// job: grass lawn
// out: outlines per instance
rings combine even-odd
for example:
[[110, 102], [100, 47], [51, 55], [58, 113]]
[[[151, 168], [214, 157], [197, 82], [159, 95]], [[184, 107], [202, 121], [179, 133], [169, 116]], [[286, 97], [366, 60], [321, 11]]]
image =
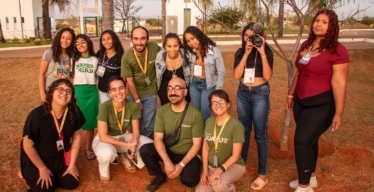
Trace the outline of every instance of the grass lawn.
[[[339, 132], [331, 133], [329, 129], [319, 140], [319, 158], [316, 171], [319, 185], [316, 191], [335, 191], [348, 192], [355, 191], [359, 192], [374, 191], [373, 173], [374, 167], [374, 138], [372, 133], [374, 129], [373, 111], [374, 107], [374, 80], [372, 76], [374, 72], [374, 66], [372, 62], [374, 58], [373, 49], [365, 50], [348, 50], [351, 61], [347, 87], [346, 107], [343, 117], [343, 127]], [[40, 60], [39, 58], [0, 58], [0, 87], [2, 94], [0, 101], [0, 107], [2, 111], [0, 118], [0, 158], [4, 160], [0, 168], [0, 191], [24, 191], [28, 188], [23, 181], [16, 176], [19, 165], [19, 145], [25, 120], [30, 111], [40, 104], [37, 77]], [[279, 146], [280, 136], [282, 127], [285, 103], [287, 96], [287, 70], [285, 62], [275, 55], [273, 76], [270, 82], [271, 92], [270, 96], [271, 106], [268, 128], [269, 148], [268, 170], [269, 182], [262, 192], [293, 192], [288, 186], [289, 182], [297, 178], [297, 174], [293, 151], [293, 137], [295, 130], [295, 123], [291, 120], [289, 135], [288, 151], [280, 151]], [[112, 179], [110, 184], [104, 184], [100, 182], [97, 160], [90, 161], [86, 159], [84, 149], [85, 133], [81, 131], [82, 137], [82, 143], [77, 161], [77, 165], [80, 175], [80, 186], [75, 191], [124, 191], [134, 192], [145, 191], [146, 187], [154, 178], [150, 176], [145, 168], [134, 173], [126, 173], [121, 164], [110, 166]], [[223, 52], [223, 57], [227, 72], [223, 89], [229, 93], [231, 104], [229, 111], [232, 116], [237, 117], [236, 106], [236, 94], [238, 81], [233, 79], [232, 73], [233, 69], [233, 52]], [[257, 147], [252, 134], [246, 173], [236, 184], [237, 191], [251, 191], [250, 185], [257, 175]], [[160, 187], [159, 192], [191, 192], [195, 190], [183, 186], [178, 179], [168, 179], [166, 183]]]

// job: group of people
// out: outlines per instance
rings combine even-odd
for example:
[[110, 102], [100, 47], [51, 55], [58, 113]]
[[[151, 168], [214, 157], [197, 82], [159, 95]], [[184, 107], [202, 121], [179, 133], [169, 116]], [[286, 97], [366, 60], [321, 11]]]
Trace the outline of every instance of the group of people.
[[[245, 173], [251, 133], [253, 125], [258, 154], [258, 176], [249, 187], [255, 190], [261, 190], [267, 183], [268, 138], [267, 133], [270, 102], [269, 96], [270, 92], [269, 82], [273, 73], [273, 54], [266, 42], [264, 33], [256, 34], [253, 28], [256, 23], [249, 23], [242, 31], [242, 45], [234, 55], [234, 67], [233, 76], [239, 83], [236, 96], [238, 119], [230, 115], [229, 108], [231, 104], [228, 94], [222, 90], [226, 71], [221, 52], [213, 41], [198, 28], [194, 26], [187, 27], [183, 35], [183, 42], [176, 33], [168, 33], [163, 40], [162, 49], [154, 42], [149, 41], [149, 32], [139, 25], [131, 30], [131, 39], [133, 47], [125, 51], [117, 35], [112, 30], [106, 30], [101, 34], [99, 51], [95, 54], [92, 41], [84, 34], [75, 35], [72, 29], [66, 28], [59, 31], [53, 41], [52, 47], [45, 52], [41, 61], [38, 79], [42, 105], [32, 110], [25, 123], [21, 145], [21, 168], [19, 176], [24, 178], [31, 191], [53, 191], [57, 188], [74, 189], [79, 185], [79, 174], [76, 164], [81, 138], [79, 129], [85, 130], [85, 153], [88, 160], [97, 159], [101, 181], [108, 184], [111, 180], [110, 165], [121, 161], [126, 171], [131, 172], [146, 167], [150, 176], [156, 176], [145, 191], [154, 192], [169, 179], [180, 177], [181, 183], [188, 187], [196, 187], [196, 191], [235, 191], [234, 182], [238, 181]], [[337, 15], [331, 10], [324, 9], [319, 11], [313, 19], [308, 38], [300, 47], [295, 63], [297, 72], [287, 98], [286, 109], [293, 112], [297, 124], [295, 136], [295, 153], [299, 179], [288, 184], [298, 192], [312, 192], [314, 187], [318, 186], [315, 173], [318, 151], [318, 138], [332, 125], [332, 131], [340, 130], [342, 123], [349, 59], [346, 48], [337, 41], [339, 30]], [[255, 34], [264, 42], [256, 46], [251, 40]], [[157, 94], [162, 107], [157, 108]], [[97, 127], [97, 136], [93, 133]]]

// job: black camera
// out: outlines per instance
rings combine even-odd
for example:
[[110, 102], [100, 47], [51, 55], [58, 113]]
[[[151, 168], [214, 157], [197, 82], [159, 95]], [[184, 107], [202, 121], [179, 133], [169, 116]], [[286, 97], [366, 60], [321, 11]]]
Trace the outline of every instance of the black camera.
[[248, 37], [248, 41], [252, 42], [256, 47], [260, 47], [263, 43], [263, 41], [261, 37], [260, 38], [260, 34], [256, 34]]

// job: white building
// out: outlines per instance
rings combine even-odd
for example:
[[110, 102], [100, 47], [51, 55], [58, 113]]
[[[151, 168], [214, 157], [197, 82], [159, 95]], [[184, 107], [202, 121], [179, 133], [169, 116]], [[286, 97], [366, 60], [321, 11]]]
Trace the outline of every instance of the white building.
[[[42, 0], [0, 0], [0, 17], [3, 33], [5, 39], [10, 39], [17, 38], [22, 39], [22, 34], [24, 38], [29, 37], [35, 37], [37, 27], [42, 28]], [[54, 22], [55, 14], [54, 10], [55, 10], [54, 6], [49, 6], [49, 16], [51, 17], [51, 21], [52, 31], [55, 25]], [[37, 24], [39, 19], [39, 25]]]
[[196, 25], [196, 19], [194, 18], [198, 17], [202, 18], [202, 14], [201, 13], [194, 3], [190, 0], [171, 0], [166, 2], [166, 33], [173, 32], [173, 33], [177, 33], [178, 35], [182, 35], [186, 27], [193, 25]]

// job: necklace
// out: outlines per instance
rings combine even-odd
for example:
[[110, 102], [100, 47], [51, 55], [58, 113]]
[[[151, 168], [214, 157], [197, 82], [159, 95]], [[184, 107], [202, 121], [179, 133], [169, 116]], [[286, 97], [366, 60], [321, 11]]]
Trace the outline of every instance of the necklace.
[[172, 77], [173, 78], [174, 78], [178, 77], [176, 73], [177, 69], [177, 67], [180, 61], [179, 57], [179, 55], [176, 62], [175, 61], [174, 69], [171, 64], [170, 59], [168, 59], [168, 63], [172, 70], [172, 74], [173, 72]]

